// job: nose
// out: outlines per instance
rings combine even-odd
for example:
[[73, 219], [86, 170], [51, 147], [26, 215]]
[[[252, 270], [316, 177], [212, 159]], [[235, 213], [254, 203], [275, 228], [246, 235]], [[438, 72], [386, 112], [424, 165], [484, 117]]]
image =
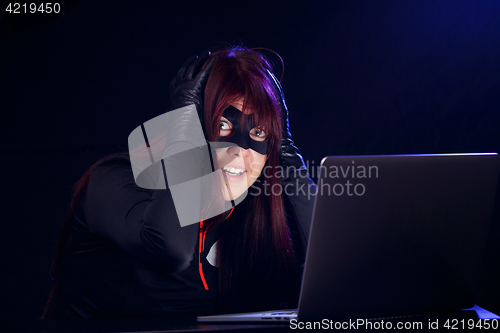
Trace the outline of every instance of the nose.
[[238, 156], [240, 153], [241, 148], [237, 146], [233, 146], [228, 148], [227, 153], [230, 155]]
[[238, 158], [247, 156], [248, 152], [245, 150], [237, 146], [232, 146], [227, 148], [222, 154], [218, 155], [218, 162], [221, 167], [226, 165], [233, 161], [233, 160]]
[[238, 156], [246, 157], [249, 153], [249, 149], [244, 149], [238, 146], [233, 146], [228, 148], [227, 153], [235, 158]]

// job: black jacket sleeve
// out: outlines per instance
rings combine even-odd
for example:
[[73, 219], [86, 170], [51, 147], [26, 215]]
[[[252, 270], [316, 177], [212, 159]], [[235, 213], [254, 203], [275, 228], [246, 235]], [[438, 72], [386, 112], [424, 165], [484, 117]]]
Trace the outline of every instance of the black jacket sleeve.
[[122, 156], [113, 158], [98, 166], [93, 170], [88, 184], [85, 201], [85, 214], [90, 231], [106, 239], [130, 255], [144, 262], [151, 263], [159, 263], [171, 273], [185, 269], [192, 259], [197, 239], [198, 224], [181, 227], [177, 215], [170, 190], [150, 190], [141, 188], [136, 185], [128, 156]]

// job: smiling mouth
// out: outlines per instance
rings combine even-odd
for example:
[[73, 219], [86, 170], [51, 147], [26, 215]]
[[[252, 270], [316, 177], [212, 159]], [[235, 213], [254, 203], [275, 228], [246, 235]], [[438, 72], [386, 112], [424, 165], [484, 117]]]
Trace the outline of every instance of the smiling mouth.
[[241, 176], [245, 171], [246, 170], [240, 169], [239, 169], [231, 167], [224, 167], [223, 170], [225, 172], [229, 175], [234, 176]]

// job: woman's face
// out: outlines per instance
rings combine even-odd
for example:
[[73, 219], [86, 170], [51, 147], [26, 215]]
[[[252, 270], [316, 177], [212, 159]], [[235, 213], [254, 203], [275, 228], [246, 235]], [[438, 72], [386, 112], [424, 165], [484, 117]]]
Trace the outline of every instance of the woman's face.
[[[227, 185], [231, 191], [231, 196], [224, 190], [224, 200], [229, 201], [235, 199], [243, 194], [255, 181], [259, 176], [267, 160], [267, 155], [263, 155], [251, 149], [244, 149], [240, 147], [234, 146], [232, 147], [222, 148], [216, 149], [217, 158], [219, 165], [222, 169], [227, 179]], [[231, 136], [233, 131], [233, 124], [223, 116], [220, 123], [220, 136], [223, 137]], [[260, 142], [267, 140], [267, 133], [262, 129], [258, 127], [253, 127], [249, 134], [251, 139]], [[243, 99], [239, 99], [231, 105], [242, 112], [243, 106]], [[254, 113], [252, 109], [246, 108], [246, 114]]]

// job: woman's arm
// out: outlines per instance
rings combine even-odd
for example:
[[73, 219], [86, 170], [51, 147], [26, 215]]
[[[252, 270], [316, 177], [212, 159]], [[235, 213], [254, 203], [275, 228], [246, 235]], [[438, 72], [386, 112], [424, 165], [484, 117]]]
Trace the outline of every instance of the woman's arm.
[[[90, 230], [108, 240], [126, 252], [142, 261], [162, 264], [172, 272], [179, 271], [187, 267], [192, 259], [195, 251], [199, 223], [181, 227], [171, 193], [169, 189], [150, 190], [139, 187], [135, 182], [129, 157], [115, 159], [113, 167], [106, 171], [106, 164], [96, 168], [90, 178], [86, 194], [85, 211]], [[210, 52], [202, 52], [199, 57], [192, 57], [187, 60], [169, 86], [171, 107], [177, 109], [195, 104], [200, 118], [202, 114], [201, 98], [203, 87], [215, 60], [214, 59], [202, 69], [203, 65], [210, 55]], [[175, 160], [166, 166], [167, 171], [182, 167], [192, 166], [200, 164], [200, 155], [193, 152], [183, 157], [182, 161]], [[169, 134], [172, 147], [178, 142], [187, 142], [191, 140], [189, 126], [183, 126], [182, 121], [176, 125], [177, 132]]]
[[197, 239], [198, 223], [181, 228], [171, 195], [169, 190], [149, 190], [138, 187], [135, 183], [128, 156], [114, 157], [111, 166], [107, 163], [98, 166], [92, 173], [89, 182], [85, 199], [85, 214], [90, 231], [106, 239], [130, 255], [142, 261], [150, 263], [161, 263], [168, 270], [174, 272], [185, 269], [193, 258]]

